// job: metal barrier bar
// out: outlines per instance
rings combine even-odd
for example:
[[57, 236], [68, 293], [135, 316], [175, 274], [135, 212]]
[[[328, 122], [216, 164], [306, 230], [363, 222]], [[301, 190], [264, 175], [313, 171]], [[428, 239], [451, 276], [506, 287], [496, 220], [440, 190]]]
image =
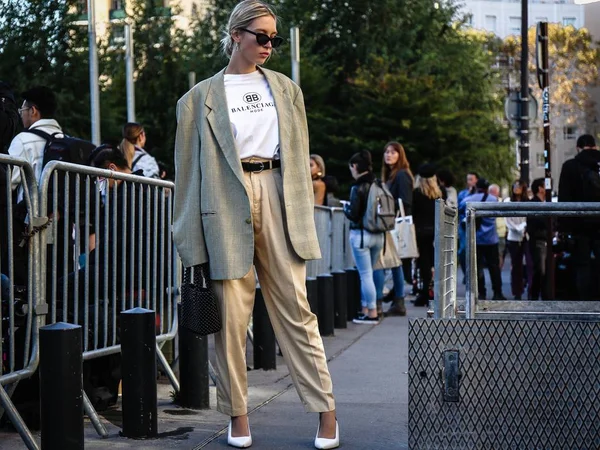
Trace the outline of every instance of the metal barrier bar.
[[[0, 417], [6, 412], [28, 448], [37, 450], [38, 446], [16, 409], [10, 398], [19, 381], [30, 377], [36, 371], [39, 361], [39, 328], [43, 323], [44, 309], [39, 307], [40, 293], [39, 279], [40, 271], [35, 261], [39, 260], [39, 236], [35, 230], [45, 225], [46, 221], [38, 216], [38, 190], [36, 177], [30, 164], [24, 159], [0, 154], [0, 164], [5, 165], [6, 175], [5, 192], [7, 208], [5, 215], [1, 220], [6, 221], [7, 247], [7, 270], [2, 270], [8, 278], [8, 298], [0, 296], [0, 301], [8, 306], [8, 317], [4, 317], [0, 307], [0, 333], [2, 357], [0, 359]], [[15, 219], [12, 192], [12, 177], [15, 170], [20, 172], [20, 183], [18, 187], [22, 192], [27, 217], [26, 232], [31, 236], [22, 243], [26, 248], [27, 266], [27, 301], [18, 312], [15, 307], [15, 249], [22, 244], [13, 240]], [[22, 350], [23, 362], [17, 365], [16, 355], [19, 350], [15, 342], [17, 324], [15, 320], [17, 312], [24, 314], [20, 328], [24, 327], [23, 346]]]
[[435, 318], [454, 318], [456, 314], [456, 289], [457, 279], [456, 277], [457, 253], [458, 214], [456, 209], [448, 207], [443, 200], [439, 199], [436, 202], [435, 227], [435, 236], [436, 236], [434, 260], [435, 264], [434, 279], [434, 286], [435, 292], [433, 305]]
[[[477, 264], [476, 253], [476, 217], [535, 217], [539, 216], [546, 217], [600, 217], [600, 202], [557, 202], [549, 203], [545, 202], [533, 203], [528, 202], [524, 203], [514, 202], [507, 203], [485, 202], [468, 202], [466, 210], [467, 260], [467, 286], [465, 312], [465, 319], [473, 319], [478, 310]], [[512, 311], [494, 310], [490, 315], [523, 315], [527, 314], [541, 317], [547, 312], [541, 311], [532, 312], [528, 311]], [[557, 316], [572, 316], [577, 311], [564, 311], [554, 312], [548, 315]], [[497, 300], [497, 304], [506, 304], [506, 302]], [[546, 304], [550, 302], [542, 302]]]
[[[173, 250], [172, 233], [172, 183], [108, 170], [54, 161], [45, 166], [39, 189], [41, 196], [40, 214], [45, 215], [49, 205], [48, 186], [54, 186], [52, 201], [56, 213], [59, 195], [59, 176], [64, 179], [64, 204], [60, 209], [61, 216], [67, 218], [61, 227], [54, 226], [42, 235], [44, 256], [47, 248], [46, 242], [58, 243], [63, 236], [63, 271], [53, 270], [51, 275], [52, 291], [52, 312], [51, 323], [61, 319], [84, 327], [84, 361], [120, 352], [121, 348], [118, 338], [118, 313], [130, 307], [151, 307], [160, 319], [160, 326], [157, 331], [156, 342], [161, 343], [173, 339], [177, 333], [176, 303], [179, 291], [172, 283], [180, 283], [181, 278], [173, 259], [178, 257]], [[158, 347], [158, 359], [175, 390], [179, 391], [179, 383], [161, 351]], [[73, 259], [78, 260], [81, 246], [84, 250], [82, 263], [86, 266], [78, 271], [77, 263], [73, 265], [70, 283], [68, 270], [71, 260], [69, 253], [70, 241], [75, 254]], [[106, 435], [105, 429], [97, 424], [91, 403], [85, 401], [85, 408], [100, 435]], [[104, 195], [90, 186], [100, 179], [106, 179], [110, 182]], [[94, 225], [95, 246], [94, 257], [90, 257], [91, 249], [89, 223]], [[55, 294], [61, 273], [63, 293], [60, 297]], [[51, 247], [53, 261], [57, 258], [58, 250], [55, 245]], [[72, 218], [74, 242], [69, 239]], [[47, 265], [45, 257], [40, 260], [42, 269]], [[71, 209], [69, 198], [74, 199], [74, 205]], [[69, 207], [75, 214], [69, 214]], [[56, 314], [62, 308], [62, 314]]]

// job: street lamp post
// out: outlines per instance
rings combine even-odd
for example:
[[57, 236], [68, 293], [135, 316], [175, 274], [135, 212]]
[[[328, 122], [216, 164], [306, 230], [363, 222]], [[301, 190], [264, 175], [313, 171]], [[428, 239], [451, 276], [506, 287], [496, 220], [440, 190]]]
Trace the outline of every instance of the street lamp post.
[[529, 131], [529, 105], [528, 60], [528, 0], [521, 0], [522, 9], [521, 42], [521, 73], [520, 112], [520, 176], [521, 180], [529, 183], [529, 162], [530, 154]]
[[87, 0], [88, 14], [88, 28], [89, 50], [89, 63], [90, 87], [91, 128], [92, 142], [96, 145], [100, 145], [100, 116], [99, 97], [98, 74], [98, 68], [97, 45], [96, 37], [95, 14], [95, 4], [94, 0]]

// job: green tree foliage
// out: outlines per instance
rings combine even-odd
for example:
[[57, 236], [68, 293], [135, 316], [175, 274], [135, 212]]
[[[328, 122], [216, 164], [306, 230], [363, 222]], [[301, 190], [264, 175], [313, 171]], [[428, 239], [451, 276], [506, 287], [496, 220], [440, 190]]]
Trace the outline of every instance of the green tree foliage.
[[[599, 86], [600, 49], [595, 46], [588, 30], [584, 28], [577, 29], [572, 26], [563, 26], [559, 24], [549, 24], [548, 29], [549, 41], [549, 83], [551, 114], [551, 120], [559, 119], [559, 123], [572, 125], [584, 130], [586, 126], [586, 119], [594, 115], [594, 105], [589, 88]], [[543, 101], [537, 78], [536, 69], [536, 27], [531, 27], [528, 31], [529, 55], [529, 84], [540, 105]], [[501, 50], [507, 55], [511, 57], [514, 64], [509, 69], [512, 76], [517, 76], [520, 72], [520, 56], [521, 40], [520, 36], [509, 36], [504, 41]], [[534, 125], [542, 128], [541, 113], [538, 121]]]
[[[301, 80], [305, 98], [311, 138], [311, 151], [325, 157], [329, 172], [337, 176], [342, 183], [349, 181], [347, 162], [352, 153], [365, 148], [372, 151], [379, 171], [384, 143], [398, 139], [407, 149], [414, 170], [422, 162], [433, 161], [453, 169], [460, 177], [466, 169], [478, 170], [497, 182], [510, 177], [512, 159], [501, 117], [501, 96], [497, 89], [499, 82], [492, 68], [492, 46], [498, 44], [487, 35], [463, 32], [453, 1], [415, 0], [273, 0], [279, 16], [279, 34], [288, 38], [290, 26], [299, 26], [301, 30]], [[206, 14], [194, 13], [185, 32], [177, 29], [174, 15], [159, 14], [151, 1], [130, 0], [127, 10], [134, 25], [135, 47], [136, 115], [148, 132], [148, 148], [160, 147], [158, 158], [171, 164], [175, 127], [175, 107], [177, 99], [188, 89], [188, 71], [194, 71], [199, 81], [224, 68], [228, 61], [220, 52], [220, 42], [229, 12], [238, 0], [210, 0]], [[28, 75], [19, 75], [17, 85], [37, 79], [41, 69], [47, 75], [47, 83], [61, 92], [61, 110], [64, 114], [71, 98], [74, 104], [61, 121], [84, 137], [89, 135], [89, 90], [85, 28], [70, 26], [67, 0], [31, 1], [38, 10], [32, 15], [15, 0], [0, 0], [6, 20], [0, 23], [0, 41], [14, 43], [8, 47], [3, 44], [0, 75], [8, 74], [22, 60], [28, 60]], [[108, 40], [101, 42], [99, 54], [101, 78], [102, 137], [120, 137], [120, 128], [126, 119], [124, 52], [122, 45]], [[285, 45], [266, 63], [269, 68], [290, 74], [290, 47]], [[57, 30], [39, 33], [45, 23], [40, 17], [56, 17], [52, 24]], [[37, 21], [34, 27], [16, 26], [27, 21]], [[42, 42], [53, 50], [40, 49]], [[62, 77], [69, 70], [67, 81]]]
[[89, 119], [89, 90], [86, 33], [86, 28], [73, 22], [75, 17], [68, 12], [73, 11], [74, 0], [49, 0], [45, 1], [27, 0], [0, 0], [0, 78], [12, 85], [16, 94], [36, 85], [46, 85], [54, 89], [59, 99], [57, 117], [65, 129], [71, 134], [89, 138], [90, 134]]

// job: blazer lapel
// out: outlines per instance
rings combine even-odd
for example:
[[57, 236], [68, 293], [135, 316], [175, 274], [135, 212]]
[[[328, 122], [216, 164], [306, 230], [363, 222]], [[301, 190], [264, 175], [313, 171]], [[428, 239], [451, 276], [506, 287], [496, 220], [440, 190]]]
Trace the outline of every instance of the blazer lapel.
[[291, 110], [292, 105], [286, 94], [286, 88], [280, 81], [277, 75], [275, 75], [272, 71], [260, 68], [265, 76], [269, 84], [276, 108], [278, 117], [279, 139], [282, 164], [285, 165], [285, 157], [291, 149], [288, 146], [290, 142], [290, 130], [292, 113]]
[[206, 97], [205, 104], [210, 110], [207, 115], [207, 119], [221, 149], [227, 161], [235, 174], [242, 184], [245, 184], [238, 150], [237, 150], [229, 116], [225, 90], [224, 85], [224, 76], [225, 68], [213, 77]]

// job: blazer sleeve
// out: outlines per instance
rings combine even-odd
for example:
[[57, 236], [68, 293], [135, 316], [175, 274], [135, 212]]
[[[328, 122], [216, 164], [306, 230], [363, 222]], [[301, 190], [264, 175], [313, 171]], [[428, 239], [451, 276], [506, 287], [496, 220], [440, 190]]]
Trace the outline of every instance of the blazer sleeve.
[[[307, 175], [305, 178], [305, 182], [307, 185], [308, 192], [313, 192], [312, 179], [310, 175], [310, 156], [308, 126], [303, 94], [301, 89], [297, 86], [297, 91], [294, 98], [293, 103], [295, 116], [298, 120], [299, 129], [302, 135], [302, 141], [307, 144], [300, 150], [304, 153], [303, 158], [305, 162], [305, 171]], [[314, 208], [314, 194], [311, 198], [311, 203]]]
[[173, 233], [175, 245], [185, 267], [190, 267], [208, 262], [208, 255], [205, 242], [201, 211], [201, 187], [202, 175], [199, 161], [200, 149], [200, 135], [193, 113], [189, 106], [181, 99], [177, 106], [177, 127], [175, 145], [175, 183]]

